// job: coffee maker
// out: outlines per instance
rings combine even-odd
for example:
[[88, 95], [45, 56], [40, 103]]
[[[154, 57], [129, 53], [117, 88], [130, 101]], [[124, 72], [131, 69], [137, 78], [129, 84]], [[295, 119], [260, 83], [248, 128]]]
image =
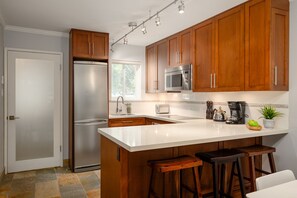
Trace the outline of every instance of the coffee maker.
[[227, 120], [226, 123], [229, 124], [245, 124], [245, 104], [247, 104], [243, 101], [228, 101], [228, 105], [230, 109], [230, 116]]

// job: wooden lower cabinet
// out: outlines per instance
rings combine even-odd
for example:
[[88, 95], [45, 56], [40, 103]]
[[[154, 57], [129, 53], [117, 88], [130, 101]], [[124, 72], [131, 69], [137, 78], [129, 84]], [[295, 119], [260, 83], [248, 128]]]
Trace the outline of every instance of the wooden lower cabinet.
[[[135, 152], [129, 152], [115, 143], [104, 137], [101, 137], [101, 195], [103, 198], [116, 197], [124, 198], [147, 197], [151, 170], [147, 165], [148, 160], [164, 159], [186, 154], [193, 155], [198, 152], [213, 151], [225, 148], [235, 148], [257, 144], [261, 143], [261, 138], [252, 138], [228, 141], [193, 145], [169, 148]], [[212, 178], [211, 167], [209, 164], [205, 164], [202, 173], [202, 193], [212, 192]], [[194, 186], [192, 175], [190, 170], [186, 170], [182, 180], [187, 182], [190, 186]], [[161, 179], [156, 179], [155, 188], [157, 192], [161, 192], [162, 188], [162, 178], [160, 174], [156, 176]], [[233, 197], [240, 197], [239, 185], [236, 176], [235, 179]], [[248, 166], [248, 160], [244, 158], [242, 161], [243, 171], [245, 176], [248, 176], [249, 171]], [[261, 168], [261, 157], [256, 158], [256, 167]], [[167, 190], [171, 190], [173, 179], [169, 179], [169, 184], [166, 186]], [[183, 193], [183, 197], [192, 197], [192, 194], [184, 190]], [[227, 170], [230, 174], [231, 165], [227, 165]], [[247, 192], [249, 192], [249, 185], [246, 183]], [[172, 197], [176, 197], [174, 194]]]
[[119, 118], [109, 119], [109, 124], [108, 122], [109, 127], [115, 127], [132, 126], [145, 125], [146, 123], [145, 118], [143, 117], [137, 117], [133, 118]]
[[109, 119], [109, 127], [120, 127], [131, 126], [148, 125], [164, 124], [168, 124], [173, 123], [175, 122], [170, 122], [161, 120], [148, 118], [142, 117], [135, 117], [133, 118], [117, 118]]

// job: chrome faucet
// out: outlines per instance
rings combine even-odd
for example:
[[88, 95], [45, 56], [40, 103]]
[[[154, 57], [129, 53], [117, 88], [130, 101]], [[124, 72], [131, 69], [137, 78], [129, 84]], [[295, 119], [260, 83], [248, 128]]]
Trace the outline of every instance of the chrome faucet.
[[121, 113], [122, 112], [122, 108], [123, 107], [119, 108], [118, 104], [120, 97], [122, 101], [122, 104], [124, 104], [124, 98], [122, 96], [118, 96], [117, 100], [116, 109], [116, 113]]

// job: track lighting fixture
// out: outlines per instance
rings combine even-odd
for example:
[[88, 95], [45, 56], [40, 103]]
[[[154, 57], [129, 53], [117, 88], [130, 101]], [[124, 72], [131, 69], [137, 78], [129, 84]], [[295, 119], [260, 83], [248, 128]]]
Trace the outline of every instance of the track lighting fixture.
[[184, 3], [183, 0], [181, 0], [180, 3], [179, 7], [178, 5], [178, 10], [180, 14], [183, 14], [185, 9]]
[[123, 41], [124, 45], [127, 45], [128, 44], [128, 40], [126, 36], [125, 35], [124, 42]]
[[143, 26], [141, 30], [144, 35], [145, 33], [146, 35], [147, 31], [146, 27], [143, 21]]
[[152, 19], [156, 18], [155, 19], [155, 23], [157, 27], [158, 26], [161, 24], [161, 20], [160, 19], [159, 14], [164, 11], [171, 6], [175, 4], [179, 1], [180, 1], [180, 4], [178, 6], [178, 10], [180, 14], [184, 13], [185, 6], [184, 4], [184, 0], [174, 0], [166, 6], [160, 10], [156, 12], [157, 13], [151, 16], [151, 12], [149, 12], [149, 17], [140, 24], [138, 26], [136, 22], [131, 22], [127, 25], [132, 28], [131, 29], [131, 30], [117, 40], [111, 44], [111, 49], [113, 49], [112, 47], [116, 44], [122, 40], [123, 40], [124, 44], [127, 44], [128, 42], [127, 36], [136, 30], [136, 29], [141, 28], [142, 33], [146, 35], [147, 31], [145, 24], [146, 23]]
[[155, 23], [157, 27], [158, 26], [161, 24], [160, 18], [158, 12], [157, 15], [155, 19]]

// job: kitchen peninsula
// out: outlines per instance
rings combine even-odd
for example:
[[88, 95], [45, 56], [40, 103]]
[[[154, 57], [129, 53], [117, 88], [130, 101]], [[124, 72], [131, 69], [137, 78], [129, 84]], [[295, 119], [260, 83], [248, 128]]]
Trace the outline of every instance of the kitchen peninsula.
[[[219, 122], [214, 122], [210, 120], [198, 119], [200, 120], [188, 120], [182, 123], [158, 125], [106, 128], [97, 130], [101, 135], [101, 193], [102, 197], [146, 197], [148, 192], [148, 187], [151, 171], [147, 164], [147, 160], [164, 159], [186, 154], [193, 155], [198, 152], [211, 151], [226, 148], [234, 148], [253, 145], [262, 143], [262, 136], [278, 135], [288, 133], [288, 129], [284, 128], [266, 129], [257, 132], [249, 130], [243, 125], [229, 125]], [[202, 173], [202, 189], [203, 193], [211, 191], [211, 181], [210, 166], [206, 165]], [[247, 162], [244, 158], [243, 165], [243, 171], [246, 176], [248, 172]], [[162, 186], [162, 178], [155, 183], [159, 191]], [[261, 158], [257, 158], [256, 163], [257, 168], [261, 166]], [[183, 177], [187, 178], [190, 173], [186, 173]], [[235, 184], [235, 193], [238, 188]], [[170, 188], [172, 183], [169, 183], [168, 188]], [[188, 182], [193, 182], [191, 178]]]

